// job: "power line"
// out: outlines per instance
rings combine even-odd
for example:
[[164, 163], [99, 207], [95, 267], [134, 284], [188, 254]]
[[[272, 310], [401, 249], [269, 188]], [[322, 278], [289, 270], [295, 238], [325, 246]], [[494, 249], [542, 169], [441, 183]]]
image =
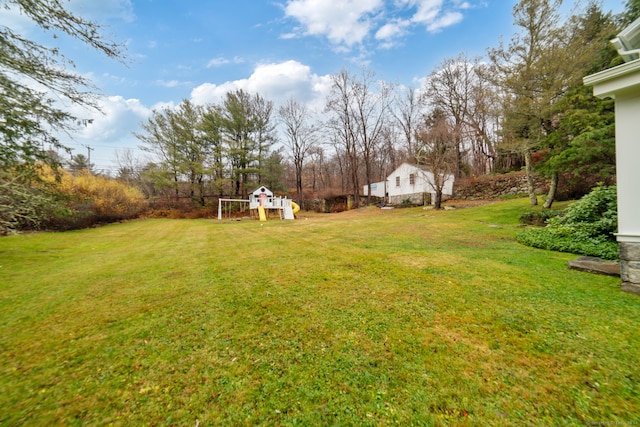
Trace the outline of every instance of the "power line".
[[[125, 146], [105, 145], [92, 143], [92, 147], [100, 148], [121, 149], [127, 149], [139, 151], [146, 151], [138, 146]], [[84, 147], [87, 146], [83, 144], [78, 142], [65, 142], [67, 143], [63, 143], [63, 145], [71, 147], [76, 147], [80, 146]]]

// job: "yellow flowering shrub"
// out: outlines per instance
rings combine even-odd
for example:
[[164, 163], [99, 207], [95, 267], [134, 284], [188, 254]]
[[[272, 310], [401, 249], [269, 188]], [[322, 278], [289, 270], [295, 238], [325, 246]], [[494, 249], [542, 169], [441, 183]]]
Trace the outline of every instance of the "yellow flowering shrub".
[[[41, 169], [41, 176], [44, 182], [51, 184], [60, 195], [65, 199], [67, 207], [72, 211], [67, 216], [69, 220], [77, 222], [81, 219], [82, 224], [77, 224], [69, 228], [75, 228], [79, 226], [87, 226], [97, 222], [112, 222], [137, 217], [146, 207], [146, 201], [142, 193], [136, 188], [111, 178], [92, 174], [88, 171], [81, 171], [75, 176], [64, 170], [54, 170], [46, 166]], [[60, 222], [64, 218], [57, 218], [55, 222]]]

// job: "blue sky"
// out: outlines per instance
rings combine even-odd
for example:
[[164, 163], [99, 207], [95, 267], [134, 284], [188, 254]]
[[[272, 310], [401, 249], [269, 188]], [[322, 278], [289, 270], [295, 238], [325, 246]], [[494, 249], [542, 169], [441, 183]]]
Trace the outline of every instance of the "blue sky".
[[[227, 91], [239, 88], [260, 93], [277, 104], [293, 96], [316, 110], [322, 107], [328, 86], [328, 76], [344, 68], [355, 71], [366, 66], [387, 82], [415, 86], [446, 58], [465, 52], [470, 56], [483, 55], [489, 47], [496, 47], [501, 37], [507, 42], [513, 32], [511, 11], [516, 0], [224, 0], [69, 0], [71, 10], [105, 25], [105, 35], [126, 45], [127, 65], [112, 61], [71, 40], [61, 37], [54, 40], [33, 28], [18, 14], [11, 12], [0, 18], [0, 23], [16, 27], [46, 44], [56, 43], [75, 64], [77, 73], [89, 76], [100, 90], [103, 114], [75, 109], [77, 115], [94, 119], [93, 123], [65, 142], [79, 153], [87, 154], [86, 145], [93, 147], [91, 155], [97, 169], [116, 170], [115, 152], [132, 148], [135, 155], [144, 155], [136, 148], [140, 143], [132, 134], [156, 107], [173, 106], [186, 98], [198, 103], [217, 102]], [[603, 0], [603, 8], [617, 13], [623, 10], [625, 0]], [[565, 1], [565, 13], [580, 1]]]

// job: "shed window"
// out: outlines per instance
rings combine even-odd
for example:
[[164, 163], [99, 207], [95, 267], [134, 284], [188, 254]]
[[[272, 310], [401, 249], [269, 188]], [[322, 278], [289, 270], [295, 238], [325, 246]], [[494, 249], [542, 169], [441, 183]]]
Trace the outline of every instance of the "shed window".
[[398, 175], [395, 179], [396, 183], [396, 187], [400, 187], [400, 178]]
[[409, 181], [410, 185], [415, 185], [415, 174], [411, 173], [409, 176]]

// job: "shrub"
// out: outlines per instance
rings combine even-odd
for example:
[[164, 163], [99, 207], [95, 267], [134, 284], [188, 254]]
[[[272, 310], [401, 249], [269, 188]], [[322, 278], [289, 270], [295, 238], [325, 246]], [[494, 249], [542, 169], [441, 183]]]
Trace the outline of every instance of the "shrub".
[[82, 171], [76, 176], [62, 170], [54, 171], [49, 168], [43, 168], [42, 173], [43, 180], [53, 185], [67, 208], [58, 211], [50, 217], [47, 226], [54, 229], [71, 229], [88, 227], [96, 223], [108, 223], [137, 217], [146, 208], [146, 202], [143, 195], [139, 190], [124, 183], [107, 177], [94, 175], [86, 171]]
[[139, 190], [124, 183], [116, 180], [101, 176], [92, 175], [87, 171], [83, 171], [74, 178], [65, 181], [70, 185], [65, 187], [66, 193], [70, 195], [74, 195], [85, 201], [91, 200], [92, 204], [91, 210], [95, 216], [97, 221], [102, 221], [109, 222], [133, 218], [139, 215], [145, 206], [145, 198]]
[[521, 215], [519, 219], [522, 224], [531, 225], [541, 226], [545, 226], [548, 220], [555, 217], [560, 215], [564, 212], [560, 210], [555, 210], [545, 209], [547, 210], [527, 212]]
[[543, 249], [567, 252], [590, 256], [595, 256], [606, 259], [617, 259], [619, 255], [614, 233], [617, 231], [617, 209], [616, 186], [598, 186], [589, 193], [566, 209], [563, 214], [547, 219], [547, 227], [540, 229], [530, 229], [517, 234], [517, 240], [522, 244]]
[[34, 171], [12, 169], [14, 170], [0, 170], [0, 235], [10, 234], [20, 230], [33, 229], [38, 229], [45, 220], [63, 207], [49, 186], [35, 179], [37, 175]]
[[618, 244], [607, 239], [599, 239], [595, 238], [582, 240], [577, 239], [573, 236], [566, 236], [561, 232], [557, 233], [555, 230], [548, 227], [543, 229], [537, 229], [529, 230], [519, 233], [517, 237], [517, 241], [525, 245], [542, 249], [562, 252], [573, 253], [588, 256], [592, 256], [612, 260], [619, 259]]
[[597, 237], [615, 241], [615, 235], [617, 228], [617, 197], [616, 186], [598, 186], [578, 201], [567, 208], [564, 214], [548, 221], [548, 225], [555, 228], [569, 227], [577, 238], [588, 238]]

